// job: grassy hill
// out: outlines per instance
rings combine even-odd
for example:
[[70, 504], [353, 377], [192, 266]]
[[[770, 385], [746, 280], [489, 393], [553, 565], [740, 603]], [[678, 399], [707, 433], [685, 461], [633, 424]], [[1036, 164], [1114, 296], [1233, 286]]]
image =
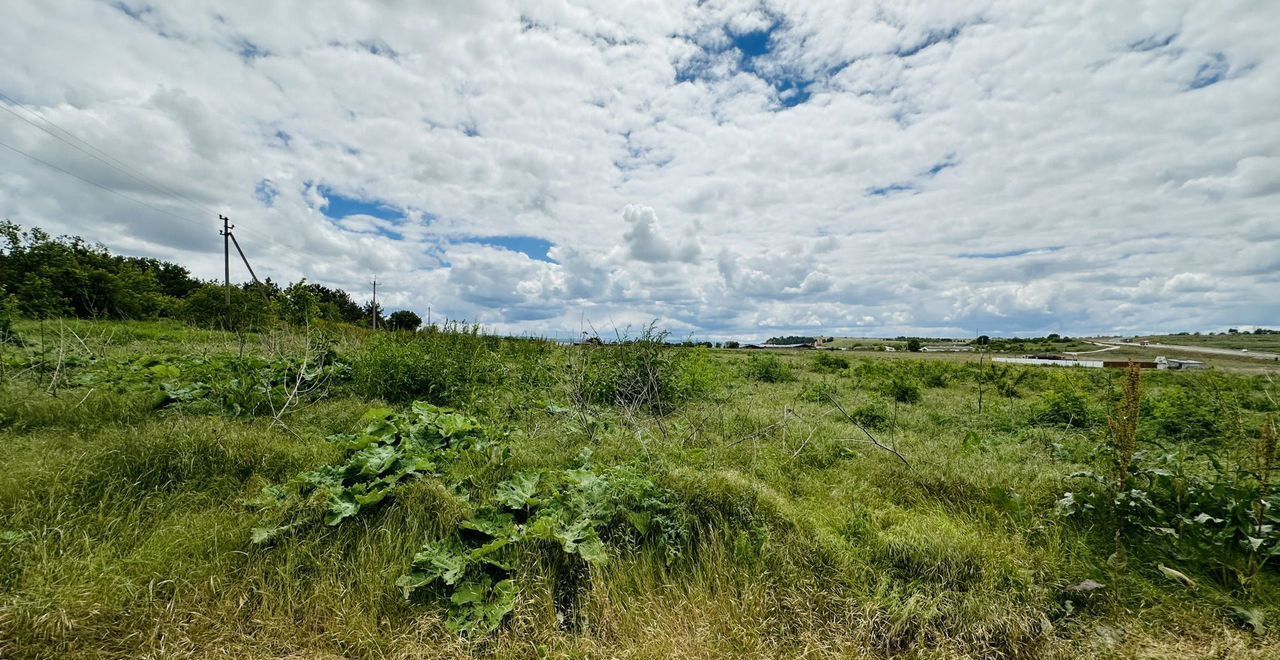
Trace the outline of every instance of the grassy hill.
[[[159, 322], [75, 322], [17, 323], [24, 346], [4, 348], [0, 377], [0, 657], [566, 657], [1276, 657], [1280, 652], [1277, 564], [1265, 560], [1280, 543], [1264, 500], [1276, 501], [1267, 428], [1280, 393], [1268, 375], [1144, 372], [1133, 415], [1123, 415], [1125, 373], [1117, 370], [1040, 370], [893, 354], [717, 351], [662, 346], [651, 331], [627, 346], [575, 347], [493, 338], [466, 327], [411, 334], [372, 333], [340, 325], [236, 335]], [[1126, 418], [1137, 445], [1124, 444]]]

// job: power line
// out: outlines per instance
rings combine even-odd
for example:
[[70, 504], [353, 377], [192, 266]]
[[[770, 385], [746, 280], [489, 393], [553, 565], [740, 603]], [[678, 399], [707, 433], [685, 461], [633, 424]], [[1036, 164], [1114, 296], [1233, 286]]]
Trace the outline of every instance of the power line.
[[142, 201], [126, 194], [90, 180], [60, 167], [33, 155], [0, 141], [0, 147], [7, 149], [64, 174], [135, 203], [176, 219], [188, 222], [197, 222], [191, 218], [180, 216]]
[[[146, 185], [159, 192], [182, 200], [193, 210], [202, 213], [216, 214], [212, 209], [162, 184], [78, 136], [49, 119], [37, 110], [29, 108], [0, 92], [0, 98], [6, 101], [11, 108], [0, 104], [0, 109], [16, 117], [20, 120], [42, 131], [61, 142]], [[14, 107], [36, 117], [52, 128], [57, 129], [62, 135], [14, 111]]]

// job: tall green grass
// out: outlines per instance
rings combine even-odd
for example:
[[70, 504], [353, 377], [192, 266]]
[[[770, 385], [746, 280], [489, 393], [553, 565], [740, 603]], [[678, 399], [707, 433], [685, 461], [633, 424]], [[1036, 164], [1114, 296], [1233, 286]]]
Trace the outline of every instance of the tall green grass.
[[[1256, 633], [1239, 611], [1280, 621], [1275, 567], [1266, 567], [1245, 596], [1151, 548], [1134, 547], [1124, 568], [1108, 562], [1116, 545], [1106, 526], [1060, 519], [1054, 509], [1072, 473], [1105, 467], [1106, 414], [1114, 410], [1119, 384], [1111, 374], [1029, 372], [1013, 397], [991, 392], [978, 414], [976, 364], [865, 357], [813, 370], [812, 355], [770, 354], [795, 380], [771, 382], [744, 374], [738, 353], [637, 345], [567, 348], [455, 331], [434, 336], [348, 336], [337, 342], [338, 358], [352, 364], [353, 381], [279, 417], [232, 418], [212, 409], [152, 409], [145, 397], [104, 387], [66, 386], [51, 394], [46, 373], [8, 371], [0, 391], [0, 657], [679, 657], [1274, 657], [1280, 643], [1269, 625]], [[465, 640], [445, 627], [446, 605], [430, 597], [405, 600], [395, 584], [424, 543], [451, 534], [476, 506], [473, 496], [518, 470], [572, 470], [586, 447], [601, 470], [625, 465], [671, 494], [691, 529], [677, 559], [652, 544], [613, 543], [608, 561], [572, 578], [554, 553], [520, 552], [512, 571], [520, 591], [510, 618], [491, 636]], [[413, 482], [339, 526], [306, 525], [262, 547], [248, 542], [262, 515], [244, 503], [270, 485], [342, 460], [342, 450], [324, 438], [360, 429], [370, 406], [418, 399], [460, 406], [508, 436], [504, 473], [465, 467]], [[1144, 374], [1148, 408], [1180, 389], [1206, 393], [1217, 427], [1212, 446], [1224, 462], [1247, 458], [1272, 391], [1268, 380], [1222, 374]], [[77, 327], [89, 350], [117, 359], [168, 349], [238, 355], [239, 337], [139, 327], [118, 344], [111, 323]], [[911, 461], [909, 466], [872, 444], [829, 403], [828, 394]], [[1139, 430], [1139, 441], [1189, 448], [1204, 438], [1171, 435], [1154, 417]], [[250, 337], [245, 352], [262, 356], [296, 349], [300, 338]], [[894, 380], [920, 385], [916, 404], [894, 406]], [[1187, 572], [1197, 586], [1184, 587], [1157, 570], [1160, 563]], [[658, 378], [657, 399], [618, 396], [646, 388]], [[564, 585], [572, 585], [574, 610], [566, 619]], [[1090, 592], [1078, 589], [1087, 579], [1105, 586]]]

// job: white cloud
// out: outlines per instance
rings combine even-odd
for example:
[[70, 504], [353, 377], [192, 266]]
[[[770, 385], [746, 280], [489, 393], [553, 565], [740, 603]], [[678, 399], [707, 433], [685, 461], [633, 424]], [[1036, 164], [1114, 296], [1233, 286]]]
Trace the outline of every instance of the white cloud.
[[[637, 324], [654, 317], [681, 331], [755, 336], [808, 327], [834, 333], [1071, 332], [1212, 328], [1276, 323], [1280, 209], [1280, 9], [1273, 3], [1176, 0], [1090, 5], [1039, 3], [589, 2], [351, 3], [319, 11], [302, 2], [232, 3], [194, 0], [166, 3], [8, 2], [0, 29], [0, 90], [160, 183], [162, 191], [141, 183], [6, 113], [0, 113], [0, 141], [147, 204], [137, 205], [0, 148], [0, 216], [105, 242], [115, 250], [179, 260], [206, 278], [221, 273], [216, 212], [228, 213], [260, 273], [281, 281], [306, 278], [360, 293], [377, 273], [389, 304], [488, 322], [501, 331], [576, 331], [584, 321]], [[403, 210], [406, 219], [326, 218], [321, 188]], [[474, 236], [531, 237], [551, 242], [548, 261], [464, 242]], [[769, 29], [768, 53], [750, 60], [733, 48], [733, 38]], [[275, 193], [269, 206], [259, 201], [262, 181]]]
[[628, 205], [623, 212], [624, 219], [630, 226], [623, 236], [629, 258], [650, 263], [661, 263], [674, 261], [685, 262], [693, 262], [701, 253], [701, 246], [691, 237], [681, 242], [673, 240], [664, 235], [653, 209], [646, 206]]

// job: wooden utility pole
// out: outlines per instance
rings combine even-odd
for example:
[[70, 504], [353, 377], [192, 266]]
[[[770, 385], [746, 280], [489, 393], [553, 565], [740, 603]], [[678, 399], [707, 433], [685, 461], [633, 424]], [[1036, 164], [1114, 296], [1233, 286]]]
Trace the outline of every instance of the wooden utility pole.
[[372, 282], [373, 292], [372, 305], [371, 303], [372, 329], [377, 330], [378, 312], [376, 293], [377, 289], [377, 281], [375, 276]]
[[223, 227], [219, 234], [224, 237], [224, 286], [227, 306], [229, 314], [231, 303], [231, 294], [229, 268], [230, 258], [230, 244], [231, 230], [235, 227], [229, 224], [229, 218], [223, 215], [219, 214], [219, 218], [223, 223]]

